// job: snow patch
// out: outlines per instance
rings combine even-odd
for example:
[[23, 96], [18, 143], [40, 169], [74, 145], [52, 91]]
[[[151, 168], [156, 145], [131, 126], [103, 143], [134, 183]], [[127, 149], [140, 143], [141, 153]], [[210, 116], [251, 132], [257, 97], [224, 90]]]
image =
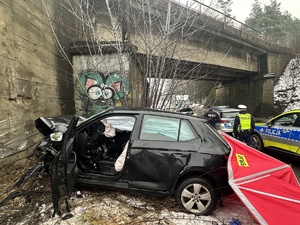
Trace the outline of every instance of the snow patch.
[[292, 59], [287, 66], [283, 74], [279, 79], [275, 86], [274, 87], [274, 98], [275, 106], [277, 102], [278, 104], [279, 105], [283, 105], [285, 109], [284, 111], [287, 111], [295, 109], [300, 109], [300, 84], [299, 86], [300, 80], [300, 57], [296, 58]]

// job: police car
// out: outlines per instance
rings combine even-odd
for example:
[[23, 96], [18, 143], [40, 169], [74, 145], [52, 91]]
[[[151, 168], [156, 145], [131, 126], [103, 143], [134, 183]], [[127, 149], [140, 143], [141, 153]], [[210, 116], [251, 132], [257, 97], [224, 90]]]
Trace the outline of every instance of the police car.
[[216, 124], [216, 129], [219, 130], [220, 130], [228, 134], [232, 135], [233, 131], [234, 120], [236, 115], [240, 112], [240, 110], [236, 108], [232, 108], [228, 106], [213, 106], [213, 110], [217, 112], [218, 113], [220, 118], [220, 122]]
[[289, 151], [300, 155], [300, 110], [292, 110], [278, 115], [271, 119], [266, 123], [256, 123], [254, 131], [252, 135], [252, 140], [254, 148], [262, 151], [265, 148], [274, 148]]

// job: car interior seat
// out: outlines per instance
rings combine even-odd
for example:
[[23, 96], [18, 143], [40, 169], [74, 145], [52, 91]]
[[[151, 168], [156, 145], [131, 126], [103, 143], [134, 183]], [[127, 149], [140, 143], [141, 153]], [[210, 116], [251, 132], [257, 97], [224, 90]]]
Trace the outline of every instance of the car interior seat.
[[88, 137], [87, 136], [85, 133], [79, 133], [78, 135], [77, 142], [76, 147], [77, 145], [76, 152], [79, 157], [81, 157], [84, 153], [87, 142]]

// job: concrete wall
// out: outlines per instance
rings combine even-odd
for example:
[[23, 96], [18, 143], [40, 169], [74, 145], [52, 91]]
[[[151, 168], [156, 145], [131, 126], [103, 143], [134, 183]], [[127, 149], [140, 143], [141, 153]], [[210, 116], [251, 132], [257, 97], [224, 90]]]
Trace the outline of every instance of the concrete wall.
[[[75, 88], [74, 94], [76, 114], [85, 116], [87, 117], [104, 110], [113, 106], [120, 106], [123, 104], [123, 100], [130, 98], [131, 90], [129, 66], [129, 55], [124, 53], [121, 57], [116, 53], [112, 54], [102, 55], [78, 55], [73, 56], [73, 72]], [[109, 87], [113, 91], [113, 95], [108, 98], [104, 98], [101, 93], [94, 93], [97, 95], [95, 96], [87, 94], [90, 93], [89, 88], [93, 85], [101, 88], [99, 89], [95, 89], [104, 91], [103, 87]], [[119, 60], [121, 59], [123, 67], [121, 72]]]
[[[111, 53], [103, 55], [99, 54], [89, 55], [74, 55], [72, 59], [73, 65], [74, 87], [75, 85], [74, 96], [76, 114], [88, 117], [111, 107], [130, 106], [138, 107], [146, 105], [147, 97], [147, 85], [141, 71], [140, 70], [131, 54], [127, 53], [120, 54], [111, 52]], [[110, 89], [112, 95], [108, 97], [103, 97], [103, 92], [106, 88]], [[96, 93], [90, 92], [92, 84], [100, 92]]]
[[260, 75], [255, 77], [221, 86], [217, 89], [216, 94], [216, 105], [229, 105], [236, 108], [238, 104], [243, 104], [247, 105], [249, 112], [254, 116], [260, 118], [266, 118], [274, 116], [274, 85], [279, 78], [282, 74], [288, 63], [292, 57], [292, 54], [284, 52], [273, 52], [271, 51], [261, 56], [259, 61], [260, 71]]
[[[200, 62], [204, 64], [209, 64], [212, 66], [220, 66], [240, 70], [255, 72], [259, 71], [259, 62], [258, 58], [256, 54], [252, 53], [251, 49], [244, 48], [244, 47], [238, 44], [233, 44], [229, 42], [224, 38], [219, 39], [215, 37], [205, 34], [205, 30], [199, 30], [194, 38], [195, 40], [190, 42], [185, 45], [180, 45], [175, 41], [174, 47], [177, 51], [176, 50], [175, 55], [172, 51], [170, 54], [171, 57], [185, 59], [183, 60], [194, 62]], [[138, 52], [143, 54], [147, 51], [143, 47], [146, 37], [142, 37], [142, 38], [137, 35], [132, 35], [131, 37], [133, 44], [139, 47]], [[157, 52], [154, 52], [154, 55], [160, 55], [165, 54], [163, 48], [158, 48]], [[154, 34], [154, 39], [160, 40], [163, 38], [159, 36], [155, 36], [158, 34]], [[211, 68], [209, 72], [215, 71]], [[140, 35], [142, 33], [136, 32]]]
[[229, 105], [236, 108], [240, 104], [247, 105], [247, 109], [249, 113], [256, 117], [260, 118], [272, 116], [274, 113], [274, 94], [273, 96], [274, 88], [274, 78], [266, 78], [262, 75], [251, 79], [236, 82], [221, 86], [216, 89], [216, 101], [215, 105]]
[[268, 73], [276, 75], [275, 76], [275, 83], [277, 82], [279, 78], [283, 73], [286, 67], [290, 61], [293, 57], [293, 54], [281, 53], [281, 54], [278, 52], [269, 52], [267, 56], [268, 64]]
[[[151, 21], [151, 29], [144, 24], [140, 18], [143, 17], [142, 12], [146, 9], [139, 9], [133, 0], [131, 7], [138, 8], [139, 13], [130, 15], [134, 17], [131, 25], [130, 36], [132, 43], [138, 47], [138, 52], [142, 54], [149, 52], [149, 46], [157, 46], [151, 50], [151, 54], [159, 56], [164, 55], [171, 58], [201, 63], [203, 67], [206, 64], [210, 65], [206, 73], [211, 74], [216, 73], [216, 66], [225, 67], [234, 70], [249, 72], [255, 72], [259, 71], [259, 55], [266, 50], [258, 48], [255, 43], [251, 43], [247, 40], [241, 39], [241, 37], [231, 33], [227, 33], [218, 26], [223, 24], [218, 21], [201, 14], [193, 13], [189, 14], [184, 10], [178, 10], [183, 7], [174, 3], [172, 9], [173, 16], [180, 18], [182, 23], [172, 20], [170, 24], [170, 36], [166, 37], [163, 31], [164, 27], [159, 19]], [[159, 12], [159, 17], [165, 16], [165, 20], [167, 21], [166, 11], [167, 12], [166, 1], [156, 7]]]
[[[69, 39], [62, 34], [68, 34], [64, 27], [60, 27], [58, 21], [61, 15], [64, 15], [64, 23], [71, 25], [76, 21], [65, 9], [54, 1], [46, 0], [37, 1], [33, 0], [18, 1], [12, 0], [0, 0], [0, 40], [1, 44], [0, 53], [1, 68], [0, 69], [0, 76], [2, 80], [0, 83], [0, 154], [0, 167], [16, 163], [23, 163], [26, 158], [31, 152], [33, 147], [41, 136], [34, 126], [34, 120], [40, 116], [47, 116], [74, 113], [73, 78], [70, 64], [62, 57], [55, 44], [53, 29], [57, 32], [61, 45], [64, 49], [68, 49], [69, 43]], [[53, 23], [53, 27], [50, 27], [48, 14]]]

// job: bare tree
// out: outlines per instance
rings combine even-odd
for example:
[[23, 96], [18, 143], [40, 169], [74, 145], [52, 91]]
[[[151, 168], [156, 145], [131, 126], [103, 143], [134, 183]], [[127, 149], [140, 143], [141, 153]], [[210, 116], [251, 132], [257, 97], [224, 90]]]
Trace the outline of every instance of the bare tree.
[[[59, 38], [56, 39], [57, 44], [66, 60], [73, 66], [74, 74], [81, 89], [80, 96], [85, 95], [89, 106], [99, 104], [104, 108], [116, 105], [137, 105], [165, 109], [171, 109], [175, 107], [176, 95], [188, 95], [193, 102], [201, 102], [201, 92], [209, 92], [214, 87], [214, 83], [196, 88], [190, 88], [192, 82], [201, 81], [212, 73], [214, 68], [207, 70], [203, 72], [202, 64], [193, 59], [198, 53], [200, 48], [210, 50], [213, 38], [205, 38], [202, 31], [206, 26], [198, 1], [194, 1], [184, 6], [170, 0], [103, 0], [99, 1], [89, 0], [61, 0], [61, 6], [70, 11], [80, 22], [77, 27], [69, 27], [70, 33], [65, 35], [70, 35], [72, 42], [71, 54], [77, 51], [77, 55], [71, 60], [67, 49], [60, 43]], [[68, 26], [63, 15], [59, 15], [56, 19], [62, 26]], [[116, 74], [120, 75], [118, 88], [113, 79]], [[52, 29], [56, 38], [59, 30]], [[87, 83], [89, 79], [95, 79], [94, 83]], [[97, 73], [100, 74], [98, 81], [95, 77]], [[81, 77], [84, 73], [85, 79], [83, 83]], [[79, 35], [72, 37], [73, 33], [79, 33]], [[56, 21], [49, 19], [50, 23], [55, 23]], [[139, 77], [134, 81], [133, 76]], [[224, 52], [225, 58], [228, 52]]]

